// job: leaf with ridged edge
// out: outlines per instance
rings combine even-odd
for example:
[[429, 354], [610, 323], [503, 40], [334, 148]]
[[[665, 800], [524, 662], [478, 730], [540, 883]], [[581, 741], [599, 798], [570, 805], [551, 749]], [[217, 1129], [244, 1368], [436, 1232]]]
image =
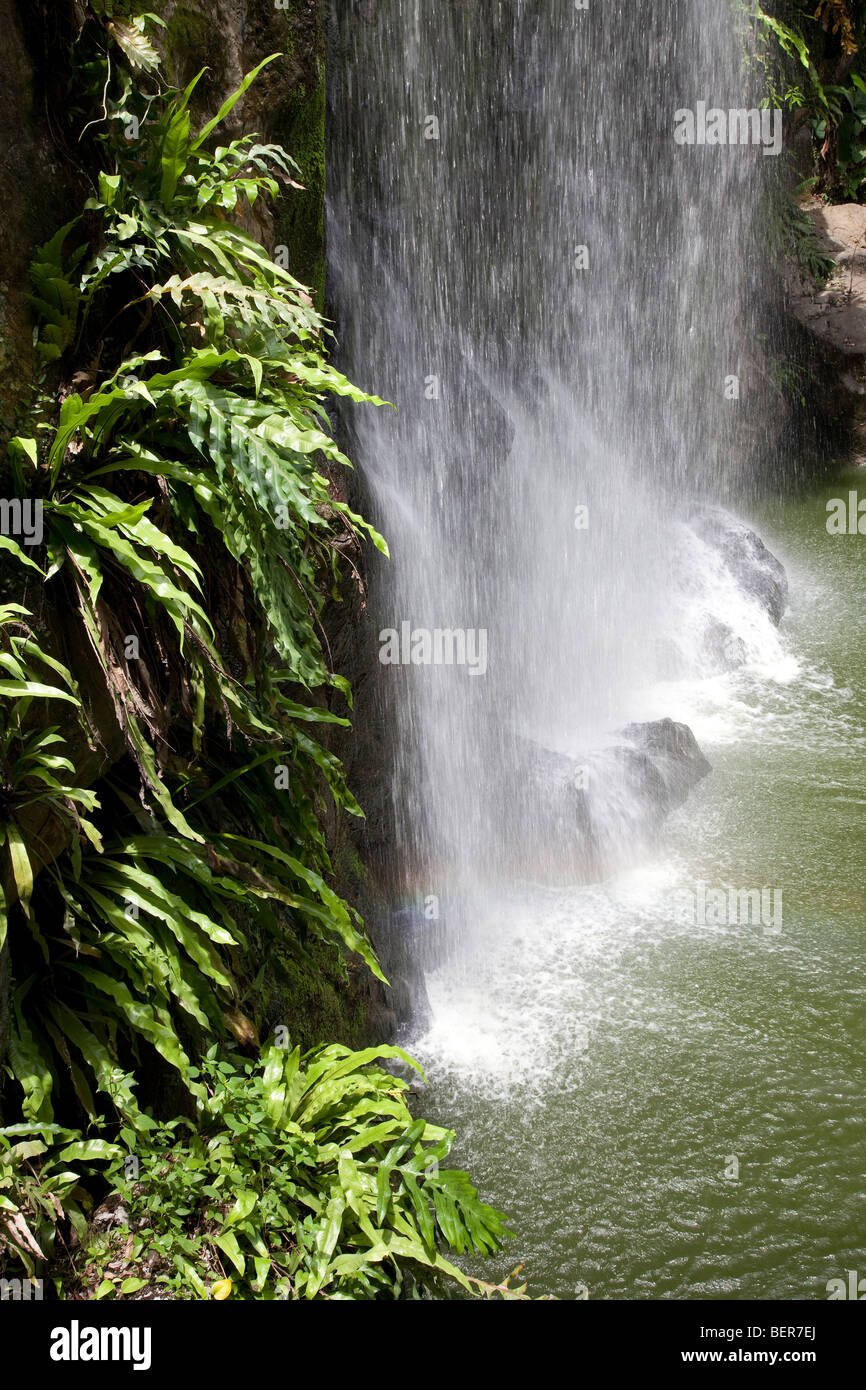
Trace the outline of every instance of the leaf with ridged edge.
[[160, 65], [160, 57], [144, 31], [144, 18], [139, 16], [129, 21], [118, 18], [107, 22], [107, 28], [134, 69], [150, 73], [156, 72]]
[[166, 1000], [171, 996], [204, 1029], [209, 1030], [213, 1025], [202, 1005], [212, 1006], [215, 1016], [218, 1012], [211, 987], [196, 973], [195, 979], [198, 990], [186, 977], [182, 955], [175, 938], [167, 933], [161, 938], [153, 923], [146, 925], [131, 917], [113, 900], [91, 885], [87, 894], [87, 909], [66, 891], [66, 901], [85, 919], [101, 921], [115, 930], [115, 937], [101, 937], [104, 950], [112, 956], [118, 966], [130, 977], [137, 965], [150, 990]]
[[284, 865], [312, 886], [324, 904], [322, 908], [292, 892], [288, 893], [275, 883], [262, 888], [251, 882], [249, 891], [274, 898], [298, 909], [335, 932], [349, 949], [360, 955], [377, 978], [388, 983], [370, 943], [364, 934], [355, 928], [341, 899], [328, 888], [314, 871], [305, 869], [294, 859], [276, 846], [260, 841], [252, 841], [240, 836], [228, 835], [223, 837], [229, 844], [236, 843], [244, 844]]
[[22, 1111], [25, 1119], [52, 1123], [54, 1117], [51, 1096], [54, 1080], [51, 1068], [31, 1029], [29, 1021], [24, 1012], [23, 1003], [30, 985], [26, 984], [16, 990], [13, 1000], [14, 1023], [9, 1032], [8, 1043], [8, 1060], [14, 1077], [24, 1092]]
[[60, 1030], [80, 1051], [96, 1077], [98, 1088], [108, 1094], [121, 1114], [140, 1120], [141, 1116], [126, 1075], [112, 1057], [104, 1043], [82, 1022], [70, 1008], [58, 1001], [48, 1003], [48, 1010]]
[[153, 875], [147, 875], [138, 870], [124, 874], [117, 862], [105, 861], [91, 873], [90, 882], [104, 890], [116, 893], [145, 912], [162, 920], [198, 967], [224, 988], [230, 988], [230, 980], [225, 970], [216, 960], [214, 954], [200, 934], [220, 944], [231, 946], [238, 944], [233, 936], [206, 915], [191, 907]]
[[190, 1060], [180, 1044], [169, 1015], [162, 1010], [134, 998], [129, 989], [123, 982], [84, 964], [77, 963], [68, 967], [79, 975], [96, 991], [105, 995], [113, 1001], [132, 1030], [145, 1038], [165, 1060], [179, 1072], [191, 1092], [204, 1099], [204, 1088], [189, 1077]]

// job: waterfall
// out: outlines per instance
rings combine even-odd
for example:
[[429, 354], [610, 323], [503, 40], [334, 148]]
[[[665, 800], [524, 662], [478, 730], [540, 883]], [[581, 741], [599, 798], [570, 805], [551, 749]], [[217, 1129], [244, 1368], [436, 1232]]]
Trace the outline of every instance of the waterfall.
[[[423, 968], [429, 1005], [415, 998], [411, 1046], [428, 1074], [423, 1113], [462, 1135], [459, 1157], [511, 1219], [534, 1292], [566, 1298], [822, 1298], [829, 1275], [862, 1262], [855, 1231], [862, 1167], [854, 1136], [854, 1001], [838, 985], [862, 971], [862, 871], [851, 879], [852, 809], [863, 802], [850, 749], [862, 747], [862, 673], [851, 648], [857, 554], [826, 545], [823, 499], [761, 504], [761, 491], [802, 471], [797, 448], [782, 448], [772, 362], [784, 326], [770, 307], [767, 199], [780, 179], [777, 113], [763, 111], [745, 7], [719, 0], [334, 0], [331, 24], [329, 123], [329, 296], [342, 368], [397, 409], [352, 409], [341, 421], [358, 468], [358, 500], [388, 537], [392, 557], [369, 570], [372, 637], [364, 671], [380, 796], [372, 811], [395, 932]], [[736, 895], [784, 896], [784, 927], [678, 918], [672, 900], [696, 901], [710, 883]]]
[[335, 0], [331, 24], [329, 236], [330, 302], [337, 326], [340, 366], [397, 408], [354, 413], [348, 425], [370, 512], [389, 540], [392, 558], [372, 574], [372, 608], [384, 663], [379, 674], [395, 844], [407, 894], [461, 902], [485, 882], [513, 875], [556, 876], [562, 847], [551, 845], [544, 779], [525, 773], [537, 745], [582, 759], [626, 717], [631, 693], [661, 677], [679, 632], [671, 585], [672, 526], [695, 499], [727, 492], [740, 467], [742, 400], [754, 407], [763, 387], [753, 359], [762, 297], [755, 276], [756, 215], [768, 163], [764, 146], [679, 144], [675, 113], [752, 105], [734, 8], [715, 0], [648, 0], [582, 5], [563, 0], [452, 0]]

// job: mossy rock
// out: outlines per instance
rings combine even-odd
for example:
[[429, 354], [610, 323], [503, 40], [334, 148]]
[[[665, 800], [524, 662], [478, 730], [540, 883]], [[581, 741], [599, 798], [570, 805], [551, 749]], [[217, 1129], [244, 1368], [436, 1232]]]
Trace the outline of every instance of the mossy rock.
[[258, 132], [265, 139], [281, 143], [298, 164], [303, 191], [290, 188], [278, 203], [272, 232], [273, 245], [287, 248], [287, 267], [296, 278], [312, 289], [319, 309], [323, 304], [325, 273], [325, 47], [322, 5], [318, 0], [291, 0], [287, 9], [276, 9], [272, 0], [215, 0], [157, 0], [153, 7], [166, 21], [166, 29], [153, 36], [165, 56], [166, 77], [176, 86], [185, 87], [202, 68], [208, 68], [197, 89], [192, 107], [201, 119], [212, 114], [245, 74], [271, 53], [282, 52], [286, 60], [268, 67], [231, 115], [230, 129]]
[[317, 305], [321, 310], [324, 297], [325, 273], [325, 236], [324, 213], [325, 185], [325, 91], [323, 69], [321, 80], [310, 95], [304, 87], [299, 87], [285, 107], [282, 141], [299, 166], [304, 192], [296, 191], [293, 197], [282, 202], [277, 224], [277, 241], [288, 248], [290, 270], [295, 277], [312, 289]]
[[293, 1045], [300, 1045], [302, 1053], [326, 1039], [355, 1048], [360, 1048], [383, 1040], [386, 1034], [377, 1024], [375, 1013], [371, 1006], [371, 988], [367, 970], [358, 957], [347, 962], [331, 944], [309, 939], [302, 951], [292, 942], [293, 949], [283, 952], [279, 983], [273, 979], [265, 982], [264, 1017], [263, 1032], [271, 1036], [278, 1026], [286, 1026]]

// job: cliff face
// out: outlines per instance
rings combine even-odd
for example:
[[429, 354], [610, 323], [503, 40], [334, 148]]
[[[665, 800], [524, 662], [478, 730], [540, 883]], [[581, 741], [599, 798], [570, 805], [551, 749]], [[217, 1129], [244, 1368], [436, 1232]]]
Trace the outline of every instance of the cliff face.
[[197, 90], [202, 114], [211, 114], [245, 74], [271, 53], [282, 52], [287, 60], [266, 70], [247, 96], [236, 117], [239, 130], [253, 131], [284, 146], [299, 165], [302, 188], [283, 200], [271, 231], [272, 245], [287, 247], [289, 271], [321, 297], [324, 289], [324, 134], [325, 100], [324, 31], [322, 0], [287, 0], [279, 8], [270, 0], [162, 0], [151, 8], [165, 19], [167, 25], [161, 43], [165, 50], [167, 75], [177, 86], [184, 86], [204, 67], [210, 69]]
[[861, 466], [866, 458], [866, 206], [857, 203], [825, 204], [814, 198], [803, 208], [812, 226], [818, 250], [826, 257], [828, 280], [818, 285], [806, 271], [790, 266], [789, 293], [792, 312], [809, 333], [815, 358], [827, 367], [827, 382], [824, 398], [826, 410], [832, 411], [843, 427], [850, 429], [853, 460]]
[[27, 409], [35, 368], [31, 321], [26, 298], [29, 287], [28, 269], [34, 247], [75, 214], [79, 205], [76, 171], [67, 154], [65, 140], [55, 139], [56, 123], [51, 114], [52, 99], [58, 95], [55, 53], [72, 43], [72, 7], [59, 4], [37, 22], [31, 6], [11, 0], [0, 0], [0, 24], [3, 34], [2, 75], [4, 99], [0, 106], [0, 185], [3, 201], [3, 216], [0, 220], [0, 427], [4, 441], [14, 432], [19, 411]]

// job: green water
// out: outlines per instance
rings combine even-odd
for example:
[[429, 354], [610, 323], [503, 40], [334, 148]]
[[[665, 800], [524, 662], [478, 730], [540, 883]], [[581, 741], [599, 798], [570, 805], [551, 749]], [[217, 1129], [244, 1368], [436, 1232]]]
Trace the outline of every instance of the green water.
[[[777, 643], [742, 673], [662, 686], [646, 694], [642, 717], [672, 716], [690, 723], [715, 770], [667, 824], [655, 852], [605, 884], [553, 889], [525, 883], [486, 904], [471, 951], [429, 979], [435, 1025], [415, 1046], [430, 1076], [423, 1111], [462, 1136], [454, 1157], [471, 1170], [488, 1200], [508, 1212], [514, 1236], [505, 1257], [471, 1267], [490, 1278], [523, 1261], [533, 1294], [612, 1299], [825, 1299], [827, 1281], [853, 1268], [866, 1277], [866, 1007], [866, 537], [827, 535], [825, 501], [859, 482], [846, 476], [812, 497], [766, 505], [749, 518], [788, 569], [792, 600]], [[697, 926], [675, 920], [670, 895], [699, 881], [742, 888], [775, 887], [783, 896], [782, 930], [775, 936], [750, 923]]]

